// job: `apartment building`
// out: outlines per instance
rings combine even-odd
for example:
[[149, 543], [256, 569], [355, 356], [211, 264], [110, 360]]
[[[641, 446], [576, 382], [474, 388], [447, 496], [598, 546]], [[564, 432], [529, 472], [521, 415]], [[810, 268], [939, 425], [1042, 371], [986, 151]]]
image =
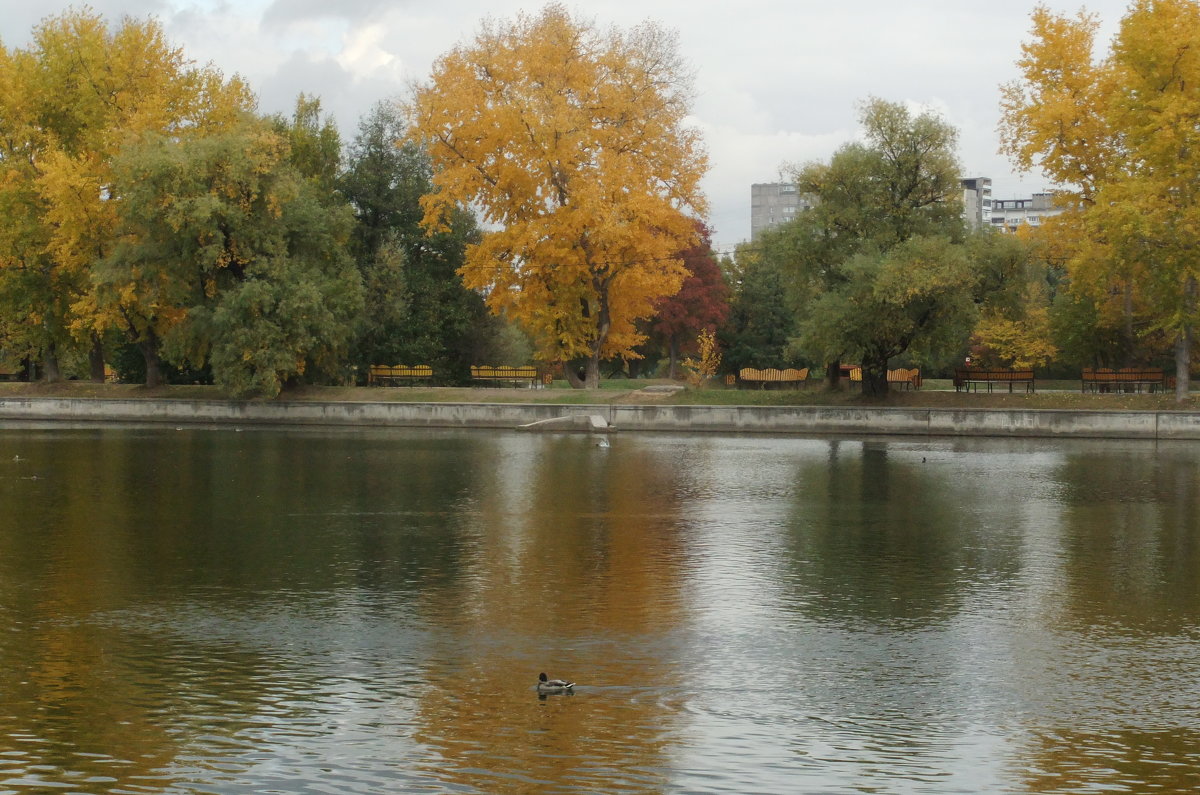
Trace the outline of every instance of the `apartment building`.
[[993, 200], [990, 222], [993, 227], [1005, 231], [1015, 232], [1021, 225], [1038, 226], [1045, 218], [1063, 213], [1063, 208], [1055, 205], [1053, 192], [1035, 193], [1029, 198]]
[[[996, 200], [992, 194], [992, 179], [985, 177], [972, 177], [961, 180], [964, 219], [974, 228], [988, 226], [1004, 231], [1014, 231], [1023, 224], [1037, 226], [1047, 217], [1061, 213], [1062, 209], [1054, 204], [1053, 194], [1049, 192], [1037, 193], [1028, 198]], [[763, 231], [791, 220], [801, 211], [812, 206], [811, 199], [801, 195], [794, 184], [781, 182], [771, 183], [756, 183], [751, 185], [751, 241], [757, 241]]]
[[777, 226], [793, 219], [798, 212], [811, 206], [810, 201], [798, 193], [796, 185], [789, 183], [757, 183], [751, 185], [751, 240], [756, 242], [764, 230]]

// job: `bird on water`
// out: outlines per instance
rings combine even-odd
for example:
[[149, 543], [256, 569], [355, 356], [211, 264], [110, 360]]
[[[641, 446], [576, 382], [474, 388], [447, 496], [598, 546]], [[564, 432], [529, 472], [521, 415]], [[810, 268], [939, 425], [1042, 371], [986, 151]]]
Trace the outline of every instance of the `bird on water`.
[[539, 676], [537, 687], [538, 693], [562, 693], [571, 691], [576, 683], [560, 679], [549, 679], [546, 673], [542, 672]]

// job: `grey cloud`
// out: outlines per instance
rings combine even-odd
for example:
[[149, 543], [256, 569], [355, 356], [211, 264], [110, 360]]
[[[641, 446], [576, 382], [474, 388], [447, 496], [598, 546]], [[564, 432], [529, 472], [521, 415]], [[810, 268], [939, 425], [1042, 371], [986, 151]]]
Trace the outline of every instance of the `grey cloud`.
[[398, 0], [274, 0], [264, 13], [262, 20], [263, 26], [267, 28], [279, 28], [297, 22], [315, 19], [343, 19], [352, 23], [368, 19], [389, 8], [406, 4]]

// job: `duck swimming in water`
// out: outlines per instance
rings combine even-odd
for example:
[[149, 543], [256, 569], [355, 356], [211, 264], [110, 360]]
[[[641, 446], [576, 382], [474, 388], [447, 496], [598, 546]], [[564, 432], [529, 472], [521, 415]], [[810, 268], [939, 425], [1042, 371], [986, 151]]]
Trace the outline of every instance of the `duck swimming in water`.
[[537, 687], [538, 693], [564, 693], [572, 690], [576, 683], [560, 679], [549, 679], [546, 673], [542, 672], [539, 676]]

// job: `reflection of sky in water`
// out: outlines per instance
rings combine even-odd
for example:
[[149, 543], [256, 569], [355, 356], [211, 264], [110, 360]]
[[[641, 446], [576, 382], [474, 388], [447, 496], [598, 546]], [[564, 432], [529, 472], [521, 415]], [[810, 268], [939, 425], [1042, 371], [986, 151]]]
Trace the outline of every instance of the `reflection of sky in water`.
[[[144, 431], [0, 432], [0, 462], [22, 455], [24, 471], [0, 467], [0, 498], [23, 511], [0, 518], [0, 792], [68, 783], [84, 791], [373, 792], [395, 789], [475, 792], [1018, 791], [1192, 789], [1200, 779], [1197, 728], [1200, 531], [1200, 463], [1192, 447], [1136, 443], [926, 439], [864, 440], [616, 434], [605, 449], [588, 437], [489, 433]], [[538, 699], [531, 686], [540, 668], [581, 681], [574, 696]]]

